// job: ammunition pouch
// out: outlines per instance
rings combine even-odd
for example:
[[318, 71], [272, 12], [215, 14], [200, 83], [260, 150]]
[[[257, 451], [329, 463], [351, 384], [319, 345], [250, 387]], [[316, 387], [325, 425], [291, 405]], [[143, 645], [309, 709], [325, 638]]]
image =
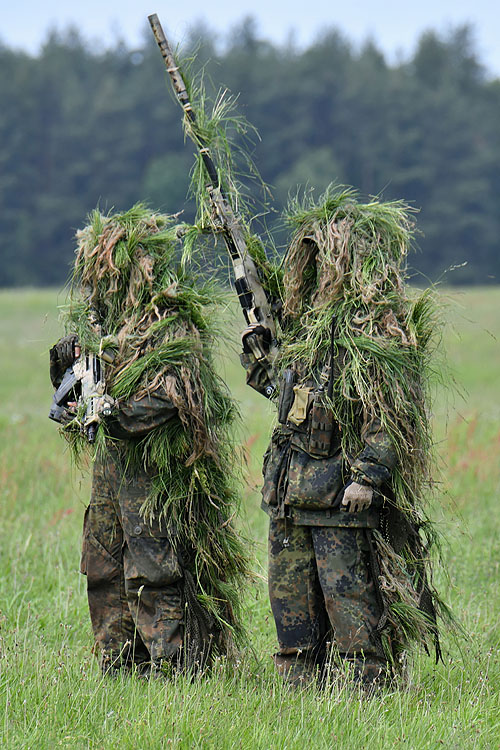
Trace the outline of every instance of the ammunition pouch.
[[339, 510], [344, 485], [349, 475], [349, 469], [341, 455], [340, 431], [331, 410], [325, 403], [325, 393], [323, 388], [314, 386], [312, 381], [301, 384], [295, 384], [296, 372], [287, 368], [283, 373], [280, 390], [278, 420], [282, 426], [275, 431], [264, 462], [263, 506], [279, 516], [293, 508], [308, 511], [334, 511]]
[[264, 457], [263, 475], [264, 479], [262, 494], [263, 507], [272, 513], [277, 513], [281, 517], [285, 510], [285, 506], [305, 509], [326, 510], [339, 510], [344, 485], [348, 478], [349, 468], [340, 456], [340, 443], [334, 439], [335, 432], [332, 432], [328, 456], [314, 456], [309, 453], [310, 435], [305, 431], [277, 428], [273, 434], [270, 445]]
[[284, 503], [289, 509], [296, 508], [304, 510], [340, 510], [341, 500], [345, 483], [347, 478], [346, 474], [347, 468], [339, 456], [335, 457], [314, 457], [295, 446], [293, 438], [287, 468], [287, 478], [284, 496]]
[[278, 414], [278, 421], [295, 433], [299, 432], [309, 437], [306, 445], [303, 440], [300, 448], [311, 456], [319, 458], [326, 458], [332, 456], [338, 450], [340, 443], [340, 434], [332, 412], [324, 403], [324, 393], [322, 389], [314, 390], [311, 386], [295, 385], [295, 371], [286, 368], [282, 377]]
[[340, 432], [338, 426], [334, 420], [332, 411], [323, 404], [320, 394], [316, 394], [311, 411], [309, 431], [309, 444], [308, 451], [311, 456], [320, 457], [328, 457], [337, 451], [340, 446]]

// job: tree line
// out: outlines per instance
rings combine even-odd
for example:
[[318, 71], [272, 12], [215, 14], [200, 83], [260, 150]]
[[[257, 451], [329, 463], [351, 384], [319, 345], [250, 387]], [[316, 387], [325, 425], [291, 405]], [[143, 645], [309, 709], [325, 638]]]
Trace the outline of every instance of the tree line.
[[[418, 251], [410, 260], [417, 273], [449, 283], [496, 283], [500, 276], [500, 213], [497, 206], [500, 193], [500, 82], [487, 74], [476, 52], [472, 30], [465, 25], [444, 35], [431, 31], [422, 34], [412, 58], [391, 65], [372, 41], [356, 48], [338, 29], [327, 30], [304, 50], [260, 39], [255, 20], [246, 18], [219, 47], [206, 27], [192, 28], [185, 50], [197, 48], [196, 66], [205, 65], [205, 79], [239, 94], [238, 107], [261, 134], [253, 149], [253, 158], [273, 194], [272, 210], [265, 221], [280, 242], [287, 242], [279, 217], [290, 196], [300, 187], [319, 193], [332, 181], [355, 186], [362, 194], [405, 199], [418, 209]], [[183, 210], [185, 219], [194, 218], [193, 204], [186, 197], [194, 148], [183, 140], [179, 107], [169, 94], [165, 71], [154, 39], [146, 36], [141, 49], [131, 49], [122, 42], [105, 51], [94, 51], [74, 29], [50, 34], [37, 57], [0, 46], [0, 241], [1, 245], [0, 286], [62, 284], [67, 278], [74, 246], [73, 235], [92, 208], [124, 210], [139, 199], [170, 214]]]

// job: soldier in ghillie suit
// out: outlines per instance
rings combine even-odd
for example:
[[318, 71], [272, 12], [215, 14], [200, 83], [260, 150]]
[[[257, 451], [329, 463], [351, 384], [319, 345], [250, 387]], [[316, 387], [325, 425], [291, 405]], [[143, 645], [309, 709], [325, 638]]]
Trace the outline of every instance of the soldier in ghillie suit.
[[248, 570], [243, 545], [232, 523], [239, 498], [232, 478], [236, 454], [231, 430], [237, 412], [226, 387], [215, 372], [211, 353], [218, 334], [215, 311], [223, 296], [213, 283], [203, 283], [179, 264], [180, 243], [171, 221], [139, 205], [122, 215], [104, 216], [95, 211], [88, 226], [78, 233], [73, 285], [66, 317], [68, 335], [51, 350], [52, 383], [58, 387], [65, 370], [81, 352], [98, 354], [105, 373], [108, 417], [101, 415], [94, 445], [90, 446], [85, 434], [86, 404], [69, 402], [62, 430], [79, 459], [89, 455], [93, 464], [92, 496], [85, 515], [81, 571], [87, 576], [90, 616], [103, 671], [136, 666], [156, 669], [175, 667], [194, 671], [210, 663], [214, 655], [231, 655], [242, 632], [239, 616], [239, 594]]
[[[430, 484], [431, 437], [428, 416], [429, 359], [435, 342], [436, 322], [432, 294], [407, 295], [403, 265], [411, 240], [413, 226], [406, 206], [399, 202], [361, 204], [351, 189], [329, 190], [317, 205], [295, 206], [288, 218], [295, 230], [283, 265], [280, 355], [273, 365], [279, 395], [278, 422], [264, 459], [263, 507], [270, 516], [269, 551], [269, 593], [279, 641], [279, 651], [274, 657], [278, 670], [292, 683], [325, 676], [341, 664], [349, 663], [354, 679], [364, 684], [383, 683], [403, 668], [406, 653], [413, 645], [434, 646], [440, 656], [436, 615], [446, 613], [430, 582], [429, 549], [435, 536], [423, 510], [424, 495]], [[251, 338], [258, 336], [261, 349], [270, 341], [266, 329], [254, 323], [243, 333], [243, 360], [248, 384], [264, 394], [269, 382], [269, 364], [255, 356]]]

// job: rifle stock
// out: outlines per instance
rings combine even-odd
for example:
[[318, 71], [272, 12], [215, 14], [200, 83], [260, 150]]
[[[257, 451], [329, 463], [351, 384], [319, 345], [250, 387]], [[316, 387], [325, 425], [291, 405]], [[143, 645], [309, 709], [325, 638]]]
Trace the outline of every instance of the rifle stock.
[[[208, 146], [194, 129], [189, 129], [189, 134], [197, 146], [207, 172], [209, 181], [207, 188], [217, 221], [232, 262], [235, 279], [235, 287], [247, 324], [258, 324], [270, 330], [271, 334], [270, 348], [263, 348], [258, 336], [250, 336], [248, 342], [255, 357], [262, 362], [267, 372], [270, 385], [266, 391], [266, 395], [271, 396], [275, 390], [273, 369], [272, 365], [278, 353], [278, 347], [276, 339], [276, 326], [270, 302], [260, 281], [255, 263], [249, 252], [240, 220], [233, 209], [221, 186], [216, 166], [211, 157]], [[152, 30], [161, 52], [177, 98], [187, 118], [192, 125], [196, 126], [196, 115], [191, 104], [184, 80], [176, 63], [175, 58], [157, 15], [153, 14], [148, 17]]]

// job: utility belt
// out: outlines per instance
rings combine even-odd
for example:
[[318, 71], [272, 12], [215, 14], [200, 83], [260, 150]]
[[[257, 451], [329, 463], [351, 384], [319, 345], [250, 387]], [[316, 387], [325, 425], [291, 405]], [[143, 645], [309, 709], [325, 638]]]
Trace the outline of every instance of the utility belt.
[[311, 385], [295, 384], [296, 375], [294, 370], [286, 369], [283, 373], [281, 384], [278, 412], [278, 421], [293, 433], [292, 442], [296, 442], [300, 448], [311, 456], [319, 458], [331, 457], [337, 453], [340, 447], [340, 429], [334, 419], [332, 411], [325, 403], [325, 392], [322, 386], [316, 388]]

